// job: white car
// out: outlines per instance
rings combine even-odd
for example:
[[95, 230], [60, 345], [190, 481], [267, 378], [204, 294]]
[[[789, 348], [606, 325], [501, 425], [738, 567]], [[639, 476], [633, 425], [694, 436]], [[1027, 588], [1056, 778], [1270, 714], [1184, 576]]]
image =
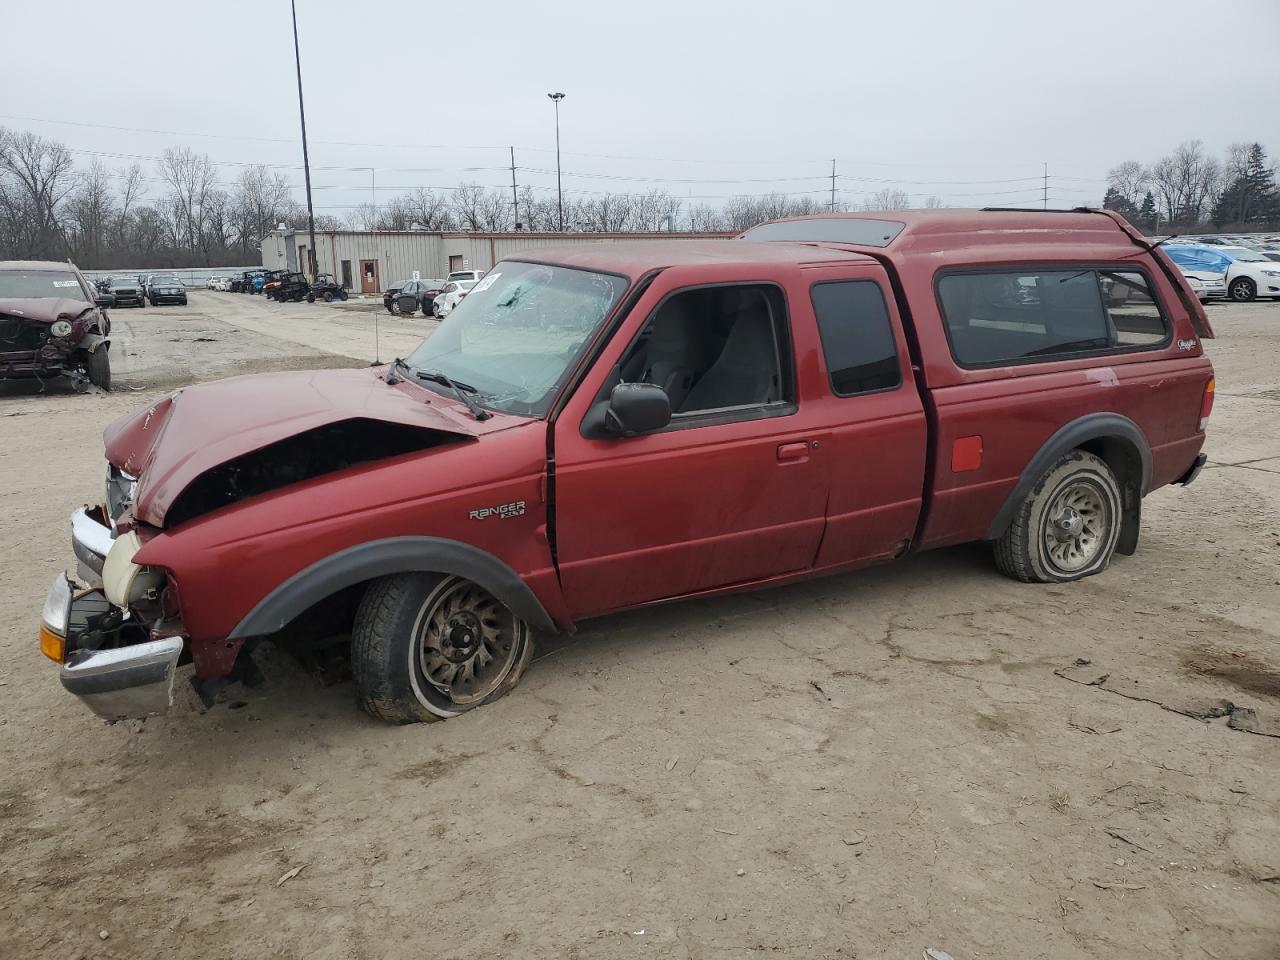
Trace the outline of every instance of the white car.
[[217, 276], [208, 279], [206, 285], [207, 289], [218, 291], [224, 291], [228, 289], [229, 285], [229, 278], [225, 277]]
[[432, 313], [438, 320], [446, 317], [478, 282], [478, 279], [450, 280], [435, 299], [432, 304]]
[[482, 278], [486, 271], [480, 270], [462, 270], [450, 272], [447, 277], [447, 281], [476, 281]]
[[1227, 296], [1226, 282], [1223, 274], [1180, 268], [1189, 285], [1198, 298], [1202, 302], [1212, 299], [1221, 299]]
[[1242, 247], [1199, 245], [1180, 245], [1166, 244], [1163, 248], [1184, 273], [1194, 273], [1198, 276], [1209, 274], [1223, 277], [1227, 297], [1238, 302], [1248, 302], [1260, 297], [1280, 298], [1280, 264], [1270, 260], [1260, 252]]

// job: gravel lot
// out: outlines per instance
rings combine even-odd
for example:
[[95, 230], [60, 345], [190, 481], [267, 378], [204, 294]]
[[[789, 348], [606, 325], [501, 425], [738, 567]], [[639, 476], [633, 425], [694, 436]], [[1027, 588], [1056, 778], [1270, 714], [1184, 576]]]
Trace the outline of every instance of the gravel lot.
[[[1000, 577], [983, 547], [943, 550], [849, 577], [593, 620], [571, 642], [544, 643], [519, 689], [498, 703], [446, 723], [389, 728], [356, 711], [350, 684], [327, 685], [276, 650], [259, 656], [269, 682], [203, 714], [191, 698], [167, 718], [107, 727], [63, 691], [36, 644], [36, 620], [50, 579], [71, 560], [67, 514], [101, 488], [101, 431], [108, 422], [180, 382], [266, 369], [364, 364], [379, 356], [404, 355], [433, 324], [390, 318], [379, 306], [274, 305], [252, 297], [194, 291], [189, 307], [113, 312], [119, 390], [109, 395], [0, 385], [0, 623], [0, 863], [0, 957], [580, 958], [919, 957], [927, 946], [974, 958], [1178, 957], [1244, 960], [1280, 958], [1280, 738], [1280, 665], [1280, 303], [1211, 307], [1219, 391], [1208, 447], [1212, 463], [1192, 487], [1160, 490], [1145, 503], [1142, 547], [1098, 577], [1065, 587], [1025, 586]], [[1257, 711], [1204, 720], [1189, 716], [1218, 698]]]

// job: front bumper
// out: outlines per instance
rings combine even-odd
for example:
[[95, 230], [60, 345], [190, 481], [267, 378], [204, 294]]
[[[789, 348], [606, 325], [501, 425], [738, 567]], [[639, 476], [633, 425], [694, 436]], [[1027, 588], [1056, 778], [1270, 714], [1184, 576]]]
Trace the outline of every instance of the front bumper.
[[158, 305], [162, 303], [175, 303], [184, 305], [188, 303], [186, 294], [154, 294], [151, 299], [153, 304]]
[[110, 721], [163, 714], [172, 706], [175, 671], [185, 643], [181, 637], [169, 637], [107, 650], [73, 652], [61, 669], [60, 678], [64, 688], [82, 699], [95, 714]]
[[[72, 581], [69, 607], [65, 605], [67, 578], [59, 573], [50, 589], [46, 610], [58, 608], [60, 594], [66, 617], [53, 625], [68, 652], [59, 672], [64, 689], [80, 697], [95, 714], [110, 721], [164, 714], [172, 705], [175, 672], [186, 643], [182, 634], [146, 639], [148, 631], [127, 608], [109, 600], [103, 591], [103, 572], [116, 537], [102, 507], [81, 507], [71, 514], [72, 542], [78, 565], [78, 578], [88, 589]], [[106, 642], [124, 645], [91, 649]], [[132, 637], [142, 642], [127, 642]]]

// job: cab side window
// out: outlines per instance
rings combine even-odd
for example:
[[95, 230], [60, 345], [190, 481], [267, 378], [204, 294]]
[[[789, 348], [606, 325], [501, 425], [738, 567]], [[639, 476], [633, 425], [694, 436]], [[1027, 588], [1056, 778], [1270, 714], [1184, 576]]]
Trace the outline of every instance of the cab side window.
[[1169, 323], [1151, 293], [1149, 278], [1139, 271], [1098, 268], [1036, 269], [952, 273], [938, 280], [938, 295], [954, 357], [960, 365], [974, 367], [1024, 362], [1044, 362], [1080, 355], [1123, 352], [1167, 343], [1170, 333]]
[[812, 287], [811, 296], [833, 393], [842, 397], [896, 388], [901, 384], [901, 368], [883, 291], [873, 280], [820, 282]]
[[661, 385], [670, 400], [675, 428], [683, 421], [717, 411], [744, 410], [744, 418], [752, 418], [751, 409], [792, 400], [791, 368], [784, 301], [778, 288], [763, 284], [736, 284], [692, 289], [673, 294], [660, 305], [621, 363], [622, 380]]

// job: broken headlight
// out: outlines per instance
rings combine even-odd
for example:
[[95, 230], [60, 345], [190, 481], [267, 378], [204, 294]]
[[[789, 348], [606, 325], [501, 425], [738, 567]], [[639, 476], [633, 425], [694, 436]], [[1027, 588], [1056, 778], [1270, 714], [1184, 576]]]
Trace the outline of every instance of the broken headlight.
[[52, 337], [57, 338], [63, 338], [71, 334], [73, 328], [70, 322], [64, 319], [60, 319], [51, 324], [49, 330]]
[[114, 531], [118, 519], [132, 504], [136, 488], [137, 479], [112, 465], [108, 463], [105, 485], [105, 507]]

